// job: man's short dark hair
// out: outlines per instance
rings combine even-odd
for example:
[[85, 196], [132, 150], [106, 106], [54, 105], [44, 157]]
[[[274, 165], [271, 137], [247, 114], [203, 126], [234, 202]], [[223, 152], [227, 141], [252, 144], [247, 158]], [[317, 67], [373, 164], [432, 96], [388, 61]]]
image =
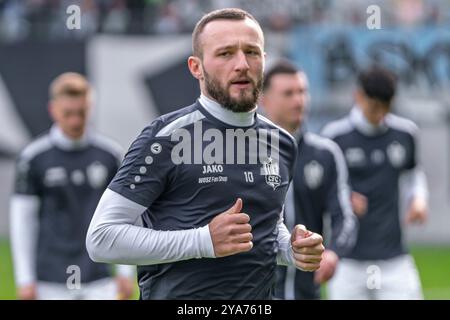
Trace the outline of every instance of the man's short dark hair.
[[248, 18], [252, 20], [259, 26], [260, 26], [258, 22], [251, 14], [244, 10], [236, 8], [225, 8], [213, 11], [205, 15], [199, 20], [194, 29], [192, 35], [192, 45], [193, 55], [198, 57], [202, 57], [202, 51], [200, 41], [200, 35], [208, 23], [215, 20], [236, 20], [234, 21], [244, 20]]
[[280, 60], [271, 66], [265, 73], [263, 84], [263, 91], [265, 91], [270, 88], [271, 82], [273, 77], [279, 74], [283, 74], [294, 75], [300, 72], [303, 72], [302, 69], [297, 67], [292, 63], [286, 60]]
[[380, 66], [373, 66], [369, 68], [360, 72], [358, 76], [358, 85], [367, 97], [377, 100], [385, 104], [390, 104], [395, 94], [396, 88], [396, 76], [390, 71]]

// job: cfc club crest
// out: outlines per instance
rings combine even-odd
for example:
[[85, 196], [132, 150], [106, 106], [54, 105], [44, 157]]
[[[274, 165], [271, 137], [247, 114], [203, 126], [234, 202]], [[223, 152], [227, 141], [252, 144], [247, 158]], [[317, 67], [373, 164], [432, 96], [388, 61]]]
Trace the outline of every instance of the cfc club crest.
[[314, 160], [305, 165], [304, 170], [304, 176], [306, 184], [310, 189], [315, 189], [321, 185], [323, 178], [324, 173], [324, 169], [322, 165], [317, 162], [317, 161]]
[[406, 156], [406, 151], [403, 145], [398, 142], [399, 141], [393, 141], [387, 148], [387, 154], [390, 161], [393, 166], [397, 168], [401, 167], [404, 164]]
[[281, 177], [279, 174], [279, 165], [270, 158], [268, 158], [268, 160], [264, 162], [263, 161], [262, 173], [265, 177], [265, 182], [275, 190], [281, 183]]

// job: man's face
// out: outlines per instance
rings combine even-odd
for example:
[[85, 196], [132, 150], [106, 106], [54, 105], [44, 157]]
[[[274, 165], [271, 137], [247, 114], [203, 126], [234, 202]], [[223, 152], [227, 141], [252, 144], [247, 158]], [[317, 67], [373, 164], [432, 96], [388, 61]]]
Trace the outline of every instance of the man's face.
[[378, 126], [383, 120], [389, 111], [389, 105], [380, 101], [366, 96], [362, 91], [358, 90], [356, 94], [356, 100], [362, 111], [367, 121], [373, 125]]
[[63, 96], [52, 101], [50, 107], [50, 112], [53, 119], [66, 135], [73, 139], [79, 139], [84, 134], [89, 112], [89, 99], [84, 96], [75, 97]]
[[305, 74], [301, 72], [294, 74], [284, 74], [282, 73], [274, 75], [271, 79], [269, 87], [264, 94], [263, 103], [268, 116], [276, 123], [291, 132], [296, 131], [304, 120], [305, 110], [309, 100], [309, 87], [308, 80]]
[[264, 65], [263, 37], [262, 32], [255, 22], [250, 19], [237, 21], [229, 20], [215, 20], [206, 25], [200, 37], [200, 43], [203, 54], [201, 61], [202, 77], [200, 77], [200, 84], [204, 93], [214, 99], [226, 108], [236, 112], [247, 112], [254, 108], [261, 89]]

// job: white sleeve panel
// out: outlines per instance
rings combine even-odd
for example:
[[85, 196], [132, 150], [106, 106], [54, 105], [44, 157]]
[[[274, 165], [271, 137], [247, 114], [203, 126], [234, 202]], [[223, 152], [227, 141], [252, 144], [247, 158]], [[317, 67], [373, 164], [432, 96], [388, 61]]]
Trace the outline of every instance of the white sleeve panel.
[[429, 195], [427, 181], [425, 173], [418, 167], [416, 167], [403, 173], [402, 172], [403, 185], [405, 189], [406, 198], [408, 202], [417, 197], [422, 199], [428, 202]]
[[293, 253], [290, 241], [291, 235], [284, 223], [283, 214], [284, 210], [282, 210], [277, 225], [278, 231], [278, 235], [277, 239], [278, 243], [277, 264], [287, 266], [292, 266], [296, 267], [294, 260]]
[[142, 227], [135, 225], [146, 208], [107, 188], [98, 205], [93, 217], [87, 234], [86, 243], [88, 252], [92, 260], [99, 262], [122, 264], [145, 265], [159, 264], [196, 258], [214, 258], [214, 250], [208, 225], [200, 228], [175, 231], [160, 231]]
[[16, 194], [11, 198], [10, 209], [10, 235], [16, 285], [19, 287], [36, 282], [36, 254], [39, 225], [39, 213], [40, 201], [37, 196]]
[[329, 149], [333, 156], [336, 168], [336, 179], [337, 197], [340, 210], [337, 212], [331, 212], [332, 223], [332, 227], [334, 230], [335, 226], [333, 220], [337, 221], [342, 219], [342, 226], [336, 234], [333, 229], [333, 233], [334, 248], [338, 248], [347, 252], [353, 248], [356, 242], [357, 238], [358, 220], [353, 211], [351, 203], [351, 191], [347, 181], [349, 181], [348, 174], [348, 170], [342, 150], [332, 141]]

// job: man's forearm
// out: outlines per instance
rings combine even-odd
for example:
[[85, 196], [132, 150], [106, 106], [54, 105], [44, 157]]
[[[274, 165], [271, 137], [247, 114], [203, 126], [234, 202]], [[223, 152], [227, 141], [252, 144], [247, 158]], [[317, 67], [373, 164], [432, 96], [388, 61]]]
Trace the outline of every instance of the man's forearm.
[[98, 262], [140, 265], [147, 265], [165, 263], [197, 258], [214, 257], [214, 251], [208, 225], [195, 229], [172, 231], [159, 231], [134, 225], [146, 208], [130, 200], [111, 190], [107, 189], [100, 200], [87, 234], [86, 243], [87, 249], [91, 259]]
[[426, 176], [422, 169], [417, 167], [403, 173], [404, 185], [406, 189], [405, 192], [407, 195], [408, 203], [415, 198], [419, 198], [427, 202], [429, 197], [428, 186]]

